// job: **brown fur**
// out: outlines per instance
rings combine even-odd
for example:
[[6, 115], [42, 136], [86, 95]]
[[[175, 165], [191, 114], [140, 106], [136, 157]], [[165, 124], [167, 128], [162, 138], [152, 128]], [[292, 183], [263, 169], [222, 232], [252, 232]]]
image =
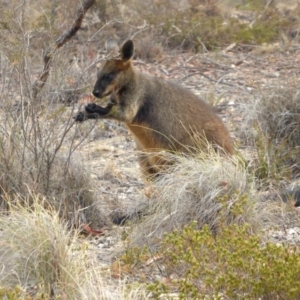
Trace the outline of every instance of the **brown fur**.
[[100, 98], [110, 95], [110, 102], [107, 107], [103, 108], [95, 104], [88, 104], [84, 118], [78, 116], [77, 120], [81, 121], [85, 118], [93, 118], [100, 117], [113, 119], [124, 122], [135, 138], [138, 149], [142, 151], [140, 159], [140, 166], [146, 173], [155, 174], [165, 162], [160, 155], [154, 155], [153, 151], [167, 150], [172, 151], [186, 151], [190, 147], [195, 147], [195, 136], [204, 138], [214, 146], [223, 148], [226, 153], [233, 154], [233, 149], [229, 134], [222, 121], [209, 105], [188, 90], [177, 84], [170, 82], [138, 72], [132, 65], [131, 60], [134, 52], [133, 43], [130, 39], [123, 46], [121, 50], [121, 59], [112, 59], [105, 62], [99, 73], [93, 92], [95, 97]]

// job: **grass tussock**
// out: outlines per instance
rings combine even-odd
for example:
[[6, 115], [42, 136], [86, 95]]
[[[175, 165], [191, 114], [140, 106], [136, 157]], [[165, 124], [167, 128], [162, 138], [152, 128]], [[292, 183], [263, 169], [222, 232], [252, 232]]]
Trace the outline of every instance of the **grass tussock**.
[[132, 291], [123, 280], [114, 282], [109, 275], [100, 265], [93, 251], [89, 250], [89, 244], [80, 240], [76, 232], [70, 231], [67, 223], [62, 221], [57, 212], [45, 199], [38, 196], [32, 196], [36, 200], [30, 205], [17, 205], [11, 208], [10, 214], [1, 214], [0, 223], [0, 258], [1, 263], [0, 282], [0, 294], [4, 297], [12, 296], [8, 299], [51, 299], [118, 299], [147, 299], [147, 293], [139, 284]]
[[259, 95], [256, 96], [256, 101], [248, 101], [248, 103], [244, 105], [244, 110], [248, 113], [245, 113], [245, 125], [249, 128], [255, 129], [254, 124], [257, 123], [262, 131], [266, 132], [275, 142], [279, 142], [283, 140], [287, 141], [287, 146], [292, 147], [290, 148], [299, 146], [300, 142], [300, 94], [296, 87], [282, 87], [266, 91], [261, 91]]
[[253, 231], [257, 231], [262, 223], [267, 220], [271, 221], [271, 216], [265, 203], [257, 201], [255, 184], [241, 160], [237, 157], [230, 158], [216, 153], [212, 148], [211, 151], [197, 153], [197, 155], [191, 156], [169, 154], [171, 159], [177, 162], [170, 166], [165, 174], [157, 179], [153, 184], [154, 188], [157, 192], [154, 194], [155, 202], [150, 209], [149, 215], [138, 224], [130, 237], [131, 241], [140, 245], [157, 241], [163, 236], [165, 232], [170, 232], [175, 229], [179, 229], [193, 221], [197, 222], [197, 228], [201, 228], [206, 224], [211, 229], [217, 233], [219, 224], [223, 223], [230, 224], [241, 224], [248, 223]]
[[84, 263], [76, 257], [76, 240], [72, 232], [69, 231], [67, 223], [61, 223], [58, 213], [49, 206], [46, 209], [38, 203], [44, 203], [44, 207], [46, 204], [46, 200], [34, 195], [34, 204], [26, 206], [20, 204], [11, 208], [11, 213], [6, 215], [2, 214], [0, 220], [1, 235], [0, 250], [1, 261], [3, 266], [3, 271], [0, 278], [1, 286], [8, 286], [12, 287], [18, 285], [25, 287], [30, 286], [39, 290], [46, 298], [52, 296], [65, 295], [69, 298], [74, 299], [78, 298], [81, 272], [84, 270]]
[[241, 134], [245, 145], [253, 147], [254, 151], [254, 158], [251, 163], [251, 167], [256, 177], [268, 185], [271, 183], [277, 185], [292, 180], [299, 175], [299, 166], [298, 159], [300, 152], [300, 124], [300, 95], [296, 88], [290, 87], [283, 87], [260, 93], [257, 97], [255, 101], [250, 101], [242, 105], [242, 113], [244, 118], [244, 122]]
[[253, 178], [240, 157], [224, 157], [213, 150], [192, 156], [170, 154], [169, 158], [176, 162], [167, 169], [153, 184], [155, 192], [152, 197], [156, 204], [149, 208], [148, 214], [134, 225], [133, 231], [124, 237], [125, 250], [113, 266], [121, 276], [127, 274], [137, 276], [142, 281], [147, 271], [150, 278], [153, 271], [158, 273], [163, 277], [146, 285], [154, 298], [159, 299], [174, 293], [180, 299], [218, 299], [221, 295], [229, 299], [241, 299], [245, 297], [251, 299], [275, 299], [279, 298], [298, 299], [300, 290], [294, 287], [294, 283], [300, 272], [291, 266], [299, 264], [298, 248], [266, 242], [265, 231], [280, 227], [284, 228], [289, 221], [287, 207], [278, 201], [268, 201], [259, 196], [257, 181]]

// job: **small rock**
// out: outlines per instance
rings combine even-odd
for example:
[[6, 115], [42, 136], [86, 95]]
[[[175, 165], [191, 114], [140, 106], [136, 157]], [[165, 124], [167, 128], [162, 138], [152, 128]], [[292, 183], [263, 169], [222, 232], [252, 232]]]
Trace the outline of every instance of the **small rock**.
[[118, 195], [118, 199], [121, 200], [125, 200], [127, 197], [128, 196], [124, 193], [119, 193]]
[[293, 236], [297, 234], [297, 232], [293, 229], [295, 228], [292, 228], [288, 229], [287, 233], [288, 231], [288, 235], [293, 235]]
[[106, 243], [103, 243], [103, 247], [101, 248], [109, 248], [110, 246], [108, 242], [104, 242]]

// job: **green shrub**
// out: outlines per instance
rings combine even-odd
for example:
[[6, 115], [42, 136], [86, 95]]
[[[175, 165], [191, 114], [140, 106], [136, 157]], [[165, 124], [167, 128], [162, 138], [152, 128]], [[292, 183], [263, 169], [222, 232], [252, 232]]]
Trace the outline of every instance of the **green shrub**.
[[[221, 299], [221, 294], [223, 299], [300, 299], [300, 287], [297, 283], [300, 277], [300, 258], [296, 247], [291, 247], [269, 243], [262, 244], [259, 236], [251, 234], [247, 225], [239, 226], [235, 224], [223, 228], [216, 237], [206, 226], [198, 230], [195, 222], [181, 230], [166, 235], [164, 241], [164, 262], [168, 275], [176, 273], [179, 279], [171, 283], [179, 292], [180, 299]], [[149, 288], [156, 297], [169, 291], [169, 287], [161, 283], [149, 284]]]
[[148, 259], [149, 259], [149, 255], [148, 248], [146, 247], [135, 247], [129, 248], [129, 246], [121, 256], [120, 259], [123, 265], [126, 266], [126, 265], [131, 267], [129, 268], [132, 269], [137, 266], [139, 266], [143, 263]]
[[31, 295], [22, 289], [20, 286], [16, 285], [15, 287], [11, 288], [4, 288], [0, 286], [0, 299], [11, 300], [43, 300], [48, 299], [48, 295], [47, 297], [44, 293], [37, 293], [35, 296]]
[[265, 5], [265, 1], [259, 0], [245, 0], [240, 2], [243, 2], [239, 4], [238, 3], [237, 8], [239, 8], [244, 9], [252, 11], [260, 11], [264, 9]]
[[17, 300], [22, 299], [29, 300], [33, 298], [29, 297], [26, 297], [24, 291], [18, 286], [16, 286], [12, 289], [4, 288], [0, 287], [0, 299]]

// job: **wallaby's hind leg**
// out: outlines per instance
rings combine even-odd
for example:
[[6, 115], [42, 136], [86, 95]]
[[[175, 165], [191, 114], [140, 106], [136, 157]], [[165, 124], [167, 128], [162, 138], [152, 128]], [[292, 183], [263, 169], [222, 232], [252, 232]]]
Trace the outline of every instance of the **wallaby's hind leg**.
[[173, 162], [168, 160], [164, 154], [159, 152], [155, 153], [151, 152], [151, 153], [140, 151], [138, 155], [138, 159], [140, 167], [144, 177], [148, 180], [152, 180], [156, 178], [170, 166]]
[[154, 167], [156, 166], [152, 166], [149, 160], [148, 154], [141, 152], [138, 155], [138, 161], [143, 175], [146, 179], [150, 179], [151, 180], [156, 174], [157, 176], [157, 168]]

